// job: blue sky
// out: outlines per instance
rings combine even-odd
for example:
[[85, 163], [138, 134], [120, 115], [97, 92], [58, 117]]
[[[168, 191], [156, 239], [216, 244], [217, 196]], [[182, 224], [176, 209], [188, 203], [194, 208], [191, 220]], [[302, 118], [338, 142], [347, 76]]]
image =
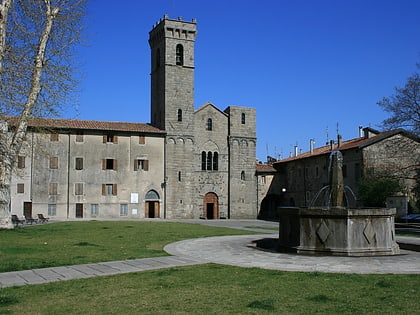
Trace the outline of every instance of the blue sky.
[[302, 151], [309, 151], [309, 140], [314, 138], [316, 147], [324, 145], [327, 140], [336, 139], [338, 130], [345, 140], [358, 137], [358, 125], [379, 129], [380, 122], [389, 116], [376, 104], [382, 97], [392, 95], [396, 86], [403, 86], [406, 80], [416, 69], [416, 63], [420, 62], [420, 0], [355, 0], [349, 1], [311, 0], [246, 0], [202, 1], [186, 0], [132, 1], [91, 0], [86, 25], [87, 45], [81, 49], [79, 55], [82, 73], [78, 111], [65, 113], [68, 118], [116, 121], [150, 122], [150, 49], [148, 43], [148, 34], [154, 24], [166, 13], [172, 20], [182, 16], [184, 20], [197, 19], [198, 34], [195, 52], [195, 108], [209, 101], [223, 110], [230, 105], [255, 107], [257, 111], [257, 159], [265, 161], [267, 155], [286, 158], [297, 144]]

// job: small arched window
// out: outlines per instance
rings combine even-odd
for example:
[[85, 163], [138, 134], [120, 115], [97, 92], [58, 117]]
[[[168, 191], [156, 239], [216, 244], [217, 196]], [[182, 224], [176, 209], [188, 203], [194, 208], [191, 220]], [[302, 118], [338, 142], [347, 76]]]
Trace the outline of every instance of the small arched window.
[[218, 170], [218, 153], [216, 152], [214, 152], [213, 157], [213, 170]]
[[207, 130], [210, 131], [212, 130], [212, 119], [210, 118], [208, 118], [207, 123]]
[[178, 181], [181, 182], [182, 180], [182, 174], [180, 170], [178, 173]]
[[207, 155], [207, 170], [212, 170], [212, 163], [213, 161], [212, 156], [212, 152], [208, 152]]
[[184, 63], [184, 50], [182, 45], [180, 44], [179, 43], [176, 47], [176, 65], [181, 65], [181, 67]]
[[246, 120], [246, 116], [245, 113], [242, 113], [241, 116], [241, 123], [244, 124], [245, 124]]
[[160, 63], [161, 55], [160, 48], [158, 48], [156, 52], [156, 61], [155, 59], [156, 68], [159, 68], [160, 67]]
[[244, 181], [245, 181], [245, 173], [243, 170], [241, 173], [241, 180]]
[[206, 152], [204, 151], [202, 151], [201, 166], [201, 168], [204, 172], [206, 169]]
[[178, 109], [177, 114], [177, 118], [178, 122], [182, 122], [182, 109]]

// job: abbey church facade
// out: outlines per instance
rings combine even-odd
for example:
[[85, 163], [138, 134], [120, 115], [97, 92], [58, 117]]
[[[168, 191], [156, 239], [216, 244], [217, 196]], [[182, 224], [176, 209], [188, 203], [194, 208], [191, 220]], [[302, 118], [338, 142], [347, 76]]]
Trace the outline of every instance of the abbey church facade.
[[[194, 102], [194, 57], [197, 32], [196, 21], [171, 20], [166, 16], [151, 29], [149, 40], [151, 51], [151, 123], [134, 123], [57, 119], [35, 119], [30, 121], [27, 140], [19, 158], [12, 186], [12, 213], [20, 216], [42, 214], [59, 219], [89, 218], [96, 219], [124, 218], [129, 219], [154, 218], [203, 218], [208, 219], [231, 218], [256, 218], [258, 206], [256, 171], [256, 112], [254, 108], [234, 106], [221, 110], [209, 102], [196, 109]], [[8, 119], [9, 126], [13, 129], [13, 119]]]

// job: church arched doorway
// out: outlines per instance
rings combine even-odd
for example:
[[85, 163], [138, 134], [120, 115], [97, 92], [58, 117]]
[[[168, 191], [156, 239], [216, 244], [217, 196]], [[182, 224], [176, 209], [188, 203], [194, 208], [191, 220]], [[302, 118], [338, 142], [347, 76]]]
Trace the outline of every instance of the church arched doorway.
[[159, 218], [160, 216], [160, 206], [159, 195], [155, 190], [151, 190], [146, 193], [145, 200], [145, 218]]
[[204, 218], [209, 219], [218, 219], [219, 212], [218, 197], [215, 193], [209, 192], [204, 196], [203, 203], [203, 214]]

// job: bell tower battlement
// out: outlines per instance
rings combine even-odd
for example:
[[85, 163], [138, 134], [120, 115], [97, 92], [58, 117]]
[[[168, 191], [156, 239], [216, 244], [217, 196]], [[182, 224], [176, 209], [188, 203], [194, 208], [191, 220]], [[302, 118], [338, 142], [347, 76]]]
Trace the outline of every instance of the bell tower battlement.
[[184, 21], [181, 17], [176, 20], [172, 20], [166, 15], [159, 22], [155, 24], [149, 35], [149, 43], [151, 50], [151, 121], [152, 125], [164, 130], [169, 134], [187, 133], [192, 134], [193, 130], [194, 96], [194, 47], [197, 33], [196, 20], [194, 19], [190, 22]]

